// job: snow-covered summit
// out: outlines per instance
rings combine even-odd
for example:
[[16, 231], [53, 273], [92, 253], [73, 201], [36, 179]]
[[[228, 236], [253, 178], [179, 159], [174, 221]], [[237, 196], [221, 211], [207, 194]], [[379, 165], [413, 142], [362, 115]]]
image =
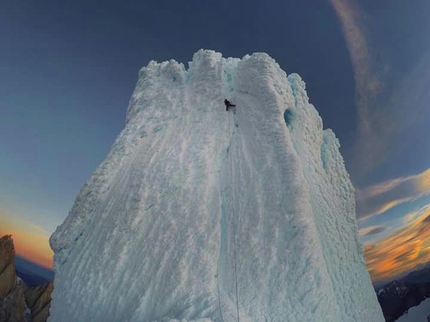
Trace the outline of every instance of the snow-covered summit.
[[408, 287], [402, 282], [396, 281], [398, 280], [394, 280], [388, 284], [381, 289], [377, 291], [377, 295], [380, 296], [385, 295], [391, 293], [395, 293], [399, 298], [403, 298], [409, 291]]
[[[187, 68], [175, 61], [157, 63], [152, 61], [140, 71], [138, 82], [127, 109], [126, 124], [105, 159], [81, 190], [68, 217], [51, 237], [51, 245], [55, 252], [56, 277], [50, 321], [238, 321], [289, 321], [384, 321], [365, 266], [362, 247], [356, 234], [354, 193], [339, 150], [339, 144], [332, 131], [323, 129], [321, 118], [308, 100], [304, 83], [298, 75], [287, 75], [272, 58], [261, 52], [240, 59], [226, 58], [214, 51], [199, 50]], [[238, 107], [226, 112], [223, 102], [226, 97]]]
[[396, 321], [399, 322], [426, 322], [430, 321], [430, 298], [428, 298], [422, 302], [417, 306], [411, 308], [403, 315]]

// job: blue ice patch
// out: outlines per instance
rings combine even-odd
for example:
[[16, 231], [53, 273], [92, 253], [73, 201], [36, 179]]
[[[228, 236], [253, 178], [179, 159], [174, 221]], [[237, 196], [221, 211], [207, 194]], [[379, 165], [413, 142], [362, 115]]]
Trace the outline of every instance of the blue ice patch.
[[160, 125], [161, 126], [157, 126], [153, 129], [153, 133], [156, 133], [160, 131], [163, 127]]
[[293, 126], [294, 114], [291, 109], [286, 109], [284, 113], [284, 120], [286, 124], [289, 129], [292, 129]]

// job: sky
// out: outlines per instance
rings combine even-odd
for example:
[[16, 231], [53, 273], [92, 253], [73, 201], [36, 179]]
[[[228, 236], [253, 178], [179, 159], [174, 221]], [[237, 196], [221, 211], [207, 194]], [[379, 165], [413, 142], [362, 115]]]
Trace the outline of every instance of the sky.
[[0, 234], [13, 234], [18, 254], [45, 267], [52, 267], [52, 255], [48, 243], [49, 236], [66, 217], [79, 190], [105, 156], [114, 140], [124, 126], [126, 108], [136, 82], [138, 70], [152, 60], [162, 61], [172, 59], [187, 63], [199, 48], [213, 49], [228, 57], [240, 57], [253, 52], [268, 52], [287, 73], [299, 73], [306, 83], [308, 95], [323, 119], [324, 127], [333, 129], [340, 141], [342, 153], [356, 190], [358, 228], [363, 242], [369, 271], [374, 282], [389, 279], [420, 266], [430, 255], [430, 237], [427, 232], [430, 198], [430, 144], [427, 133], [430, 123], [429, 94], [430, 68], [429, 1], [417, 0], [412, 4], [402, 0], [381, 1], [357, 0], [219, 1], [75, 1], [67, 3], [49, 0], [33, 1], [5, 1], [0, 2], [0, 116]]

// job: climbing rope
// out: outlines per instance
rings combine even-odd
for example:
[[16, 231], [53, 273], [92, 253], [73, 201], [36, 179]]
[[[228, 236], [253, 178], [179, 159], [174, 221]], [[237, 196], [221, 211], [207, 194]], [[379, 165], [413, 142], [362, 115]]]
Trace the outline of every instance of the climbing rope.
[[[220, 275], [219, 268], [219, 264], [218, 262], [216, 275], [217, 281], [218, 301], [220, 313], [221, 320], [224, 322], [224, 320], [221, 303], [221, 296], [219, 284], [219, 273]], [[222, 159], [220, 167], [218, 172], [219, 176], [219, 180], [220, 184], [222, 182], [222, 178], [221, 174], [223, 166], [228, 156], [233, 137], [233, 134], [230, 138], [229, 144], [227, 148], [227, 151], [223, 159]], [[223, 193], [231, 187], [228, 186], [226, 187], [220, 191], [221, 199], [222, 197]], [[229, 135], [230, 133], [230, 115], [228, 115], [228, 125]]]
[[219, 286], [219, 265], [217, 265], [217, 274], [216, 272], [217, 282], [218, 298], [220, 314], [221, 318], [222, 321], [225, 322], [224, 321], [221, 305], [220, 291]]
[[[234, 208], [235, 202], [234, 189], [231, 189], [231, 186], [234, 186], [234, 181], [232, 161], [231, 154], [233, 143], [233, 139], [235, 135], [236, 129], [236, 121], [235, 114], [233, 114], [233, 119], [234, 125], [233, 130], [231, 134], [230, 141], [228, 146], [226, 155], [222, 161], [221, 166], [219, 171], [220, 183], [221, 181], [221, 171], [225, 161], [229, 156], [230, 166], [230, 176], [232, 179], [232, 181], [228, 187], [224, 188], [221, 192], [221, 194], [225, 191], [230, 188], [232, 196], [232, 216], [233, 238], [233, 248], [234, 264], [235, 286], [236, 299], [237, 313], [237, 321], [240, 322], [239, 305], [238, 289], [237, 268], [236, 240], [236, 232], [235, 215]], [[224, 322], [224, 319], [221, 306], [221, 302], [219, 284], [219, 266], [217, 266], [217, 274], [216, 272], [217, 281], [218, 299], [221, 318], [223, 322]], [[230, 133], [231, 123], [231, 117], [229, 112], [228, 123], [229, 134]]]
[[[232, 189], [232, 215], [233, 237], [233, 246], [234, 260], [235, 282], [236, 299], [237, 313], [237, 318], [238, 322], [240, 321], [239, 306], [238, 288], [237, 271], [237, 265], [236, 244], [236, 235], [235, 214], [234, 210], [235, 206], [235, 198], [234, 189]], [[232, 180], [232, 185], [234, 188], [234, 179], [232, 161], [232, 153], [230, 153], [230, 173]], [[233, 114], [234, 127], [237, 127], [236, 126], [235, 114]], [[233, 137], [235, 133], [235, 128], [233, 129], [233, 133]]]

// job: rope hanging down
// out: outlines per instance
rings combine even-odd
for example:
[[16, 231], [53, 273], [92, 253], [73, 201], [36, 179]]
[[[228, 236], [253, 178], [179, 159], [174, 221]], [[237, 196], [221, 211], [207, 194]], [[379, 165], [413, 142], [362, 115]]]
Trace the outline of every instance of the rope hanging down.
[[[234, 189], [230, 188], [234, 185], [234, 179], [232, 161], [231, 155], [230, 151], [232, 150], [233, 140], [236, 130], [236, 124], [235, 113], [233, 113], [233, 118], [234, 126], [233, 130], [227, 150], [226, 156], [221, 164], [220, 172], [219, 170], [220, 179], [221, 181], [221, 171], [223, 164], [227, 157], [229, 157], [230, 165], [230, 177], [232, 180], [229, 187], [227, 187], [221, 191], [221, 193], [228, 189], [232, 190], [231, 191], [232, 201], [232, 216], [233, 238], [233, 249], [234, 263], [235, 285], [236, 300], [237, 314], [237, 321], [240, 322], [239, 305], [238, 289], [237, 268], [236, 240], [236, 234], [235, 213], [234, 208], [235, 202]], [[218, 280], [217, 284], [219, 305], [220, 313], [222, 321], [224, 322], [224, 319], [222, 311], [221, 304], [219, 284], [219, 267], [217, 267], [217, 271], [216, 276]], [[229, 114], [228, 121], [228, 128], [230, 131], [231, 125], [230, 116]]]
[[[235, 284], [236, 298], [237, 314], [237, 318], [238, 322], [240, 322], [239, 305], [238, 290], [237, 267], [236, 241], [236, 235], [235, 214], [235, 210], [234, 212], [235, 204], [235, 198], [234, 189], [231, 189], [232, 199], [232, 216], [233, 238], [233, 246], [234, 262]], [[230, 175], [232, 179], [232, 184], [231, 184], [234, 188], [234, 179], [233, 168], [232, 153], [230, 153]], [[233, 138], [235, 133], [235, 129], [234, 127], [233, 132], [231, 146], [231, 152], [232, 150]], [[235, 113], [233, 113], [233, 116], [234, 126], [236, 126]], [[229, 118], [229, 124], [230, 122], [230, 116]]]

